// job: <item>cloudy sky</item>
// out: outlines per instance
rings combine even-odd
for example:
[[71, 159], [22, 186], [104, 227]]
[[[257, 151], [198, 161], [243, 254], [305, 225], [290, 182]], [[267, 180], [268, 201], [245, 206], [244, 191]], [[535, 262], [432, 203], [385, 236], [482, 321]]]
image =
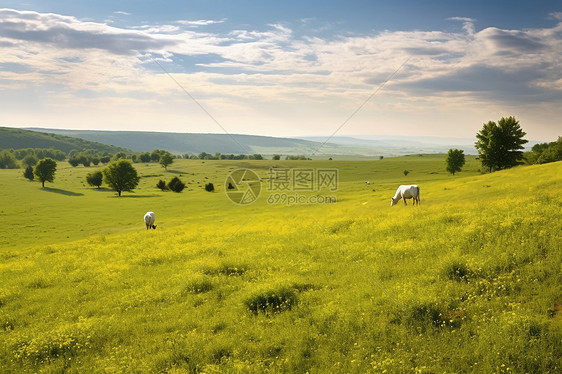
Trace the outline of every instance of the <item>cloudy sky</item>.
[[248, 1], [209, 0], [160, 2], [140, 0], [130, 1], [21, 0], [0, 2], [0, 126], [87, 129], [261, 134], [275, 136], [330, 135], [339, 128], [338, 135], [369, 134], [462, 137], [473, 137], [485, 122], [512, 115], [519, 119], [528, 139], [553, 141], [562, 133], [562, 2], [558, 1], [364, 1]]

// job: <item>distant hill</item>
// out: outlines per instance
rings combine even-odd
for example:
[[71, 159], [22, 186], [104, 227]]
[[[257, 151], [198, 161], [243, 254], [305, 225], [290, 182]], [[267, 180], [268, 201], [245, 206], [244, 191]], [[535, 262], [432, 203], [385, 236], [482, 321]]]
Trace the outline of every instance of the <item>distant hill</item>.
[[52, 148], [60, 150], [67, 153], [73, 149], [81, 151], [88, 149], [93, 149], [102, 152], [114, 153], [119, 152], [131, 152], [131, 150], [121, 147], [104, 144], [98, 142], [90, 141], [75, 137], [66, 136], [58, 134], [27, 130], [23, 129], [0, 127], [0, 149], [39, 148]]
[[[164, 132], [75, 130], [34, 128], [27, 128], [26, 130], [55, 134], [60, 136], [76, 138], [132, 150], [138, 152], [150, 152], [155, 149], [163, 149], [176, 154], [198, 154], [202, 152], [230, 154], [250, 154], [257, 153], [267, 155], [273, 154], [290, 155], [316, 155], [323, 158], [328, 157], [345, 155], [354, 158], [385, 156], [396, 156], [412, 154], [446, 153], [451, 148], [463, 149], [466, 154], [477, 154], [474, 144], [475, 139], [437, 137], [372, 135], [336, 136], [329, 138], [329, 143], [323, 144], [328, 136], [319, 136], [295, 138], [283, 138], [253, 135], [227, 134], [176, 133]], [[528, 142], [527, 147], [531, 147], [537, 142]]]
[[[278, 153], [283, 154], [310, 154], [320, 147], [321, 143], [300, 139], [268, 137], [267, 136], [215, 134], [183, 133], [126, 131], [67, 130], [56, 129], [27, 128], [27, 130], [46, 132], [79, 138], [126, 148], [139, 152], [149, 152], [155, 149], [163, 149], [176, 154], [183, 154], [187, 153], [196, 154], [203, 152], [213, 153], [218, 152], [225, 154], [251, 154], [255, 153], [268, 154]], [[334, 144], [328, 144], [322, 148], [322, 154], [327, 151], [339, 153], [341, 147]]]

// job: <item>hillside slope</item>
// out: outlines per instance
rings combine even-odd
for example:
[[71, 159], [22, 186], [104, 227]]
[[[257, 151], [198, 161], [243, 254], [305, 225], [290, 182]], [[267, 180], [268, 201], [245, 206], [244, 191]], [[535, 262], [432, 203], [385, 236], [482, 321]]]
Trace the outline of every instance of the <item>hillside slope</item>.
[[[61, 129], [42, 129], [28, 128], [33, 131], [42, 131], [62, 135], [75, 137], [88, 140], [127, 148], [140, 152], [147, 152], [157, 149], [163, 149], [176, 154], [183, 154], [187, 153], [196, 154], [203, 152], [213, 153], [218, 152], [225, 154], [249, 154], [256, 153], [271, 154], [275, 153], [292, 154], [310, 154], [319, 147], [321, 143], [298, 139], [268, 137], [264, 136], [244, 135], [181, 133], [126, 131], [65, 130]], [[322, 149], [323, 153], [328, 150], [334, 151], [340, 148], [335, 145], [327, 145]]]
[[93, 149], [102, 152], [114, 153], [119, 152], [131, 152], [131, 150], [121, 147], [104, 144], [100, 142], [84, 140], [84, 139], [51, 133], [12, 128], [0, 127], [0, 149], [39, 148], [52, 148], [60, 150], [67, 153], [72, 150], [77, 150], [82, 151], [88, 149]]
[[[0, 170], [0, 204], [0, 214], [13, 219], [5, 220], [0, 267], [0, 366], [8, 372], [87, 372], [94, 368], [107, 372], [192, 372], [445, 373], [560, 373], [562, 369], [562, 259], [560, 255], [562, 222], [562, 162], [521, 167], [484, 175], [478, 174], [473, 157], [466, 170], [453, 177], [446, 173], [442, 156], [415, 156], [364, 162], [313, 161], [222, 161], [178, 160], [168, 172], [154, 164], [136, 164], [142, 177], [136, 193], [117, 198], [113, 191], [90, 188], [80, 182], [91, 168], [62, 165], [51, 188], [41, 189], [39, 183], [26, 181], [17, 170]], [[246, 167], [265, 177], [270, 168], [338, 168], [340, 176], [336, 204], [275, 205], [268, 199], [267, 182], [258, 201], [249, 206], [234, 205], [224, 194], [224, 178], [235, 168]], [[388, 205], [398, 183], [420, 183], [421, 206]], [[154, 184], [177, 175], [189, 184], [182, 194], [159, 191]], [[141, 218], [148, 209], [155, 211], [159, 229], [147, 231]], [[217, 193], [206, 193], [202, 186], [210, 180], [217, 185]], [[40, 220], [45, 209], [52, 221]], [[406, 177], [401, 173], [406, 167], [412, 172]]]

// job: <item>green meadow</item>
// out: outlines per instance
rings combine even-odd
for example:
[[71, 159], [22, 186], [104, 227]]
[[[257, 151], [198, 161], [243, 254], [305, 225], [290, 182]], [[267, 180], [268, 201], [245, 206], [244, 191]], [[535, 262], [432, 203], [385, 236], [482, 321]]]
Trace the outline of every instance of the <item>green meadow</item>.
[[[561, 254], [562, 206], [562, 162], [522, 167], [481, 175], [479, 162], [469, 155], [463, 171], [452, 177], [445, 170], [444, 155], [413, 155], [372, 161], [221, 161], [177, 160], [165, 170], [157, 164], [134, 164], [142, 178], [136, 191], [119, 197], [105, 186], [100, 189], [86, 185], [85, 175], [95, 169], [59, 162], [54, 183], [28, 182], [21, 170], [0, 170], [0, 365], [1, 372], [84, 373], [190, 372], [401, 373], [562, 373], [562, 258]], [[269, 168], [338, 169], [338, 190], [314, 192], [338, 197], [335, 204], [268, 204], [268, 172]], [[239, 168], [253, 169], [263, 180], [260, 198], [251, 205], [236, 205], [226, 197], [224, 182], [229, 172]], [[418, 183], [421, 190], [421, 206], [389, 205], [398, 184]], [[182, 193], [164, 192], [155, 187], [159, 178], [168, 181], [176, 175], [188, 185]], [[147, 211], [155, 211], [157, 229], [147, 231], [142, 218]], [[203, 186], [212, 181], [216, 192], [206, 192]]]

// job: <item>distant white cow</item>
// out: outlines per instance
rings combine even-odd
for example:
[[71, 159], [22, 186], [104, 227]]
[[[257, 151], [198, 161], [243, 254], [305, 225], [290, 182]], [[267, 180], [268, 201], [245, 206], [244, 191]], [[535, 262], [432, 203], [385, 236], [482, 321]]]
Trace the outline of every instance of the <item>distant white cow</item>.
[[154, 212], [147, 212], [144, 216], [144, 221], [146, 225], [147, 229], [147, 230], [153, 228], [151, 229], [156, 229], [156, 225], [154, 225], [155, 221], [155, 216]]
[[365, 184], [370, 185], [370, 181], [365, 181]]
[[413, 205], [420, 204], [420, 188], [416, 185], [400, 185], [397, 190], [394, 197], [391, 200], [391, 206], [395, 205], [400, 199], [404, 199], [404, 204], [407, 206], [406, 199], [413, 199]]

